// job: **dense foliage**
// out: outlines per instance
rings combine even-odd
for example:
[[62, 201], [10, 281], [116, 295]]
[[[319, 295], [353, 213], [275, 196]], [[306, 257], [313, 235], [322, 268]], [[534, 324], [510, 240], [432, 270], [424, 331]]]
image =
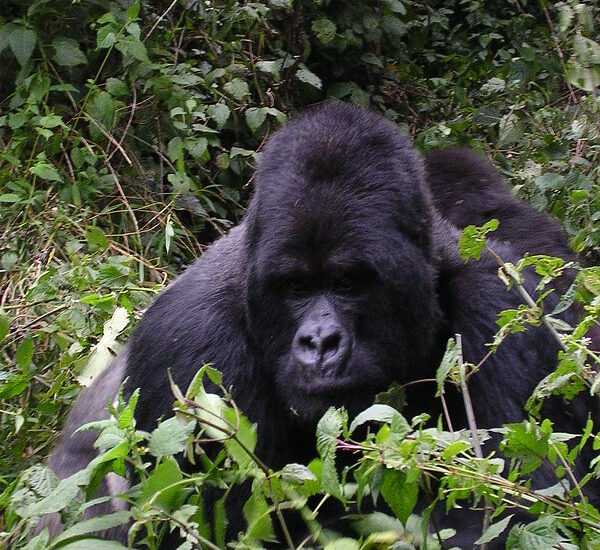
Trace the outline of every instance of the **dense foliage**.
[[[128, 512], [87, 526], [79, 522], [78, 487], [95, 485], [100, 471], [122, 471], [126, 460], [136, 466], [144, 479], [131, 512], [151, 548], [168, 522], [184, 530], [193, 544], [223, 543], [223, 528], [204, 521], [196, 489], [204, 484], [227, 485], [251, 476], [258, 489], [247, 509], [250, 530], [240, 538], [240, 547], [256, 546], [271, 536], [281, 505], [301, 507], [310, 528], [319, 529], [306, 504], [309, 494], [348, 501], [382, 496], [396, 516], [370, 515], [357, 519], [363, 539], [337, 541], [349, 548], [422, 545], [424, 534], [419, 518], [411, 515], [420, 482], [433, 475], [443, 479], [438, 496], [449, 503], [475, 495], [501, 507], [526, 489], [526, 475], [544, 459], [556, 464], [558, 480], [564, 480], [581, 446], [599, 430], [590, 424], [579, 439], [553, 433], [547, 420], [504, 427], [505, 453], [514, 460], [502, 472], [497, 458], [477, 458], [469, 434], [448, 434], [423, 418], [405, 419], [385, 402], [350, 424], [342, 411], [330, 411], [319, 426], [319, 459], [308, 467], [292, 465], [275, 475], [252, 454], [253, 429], [228, 401], [205, 395], [198, 381], [191, 390], [173, 388], [187, 423], [165, 422], [151, 435], [136, 433], [131, 412], [135, 402], [118, 406], [114, 421], [102, 425], [109, 454], [78, 478], [59, 485], [38, 465], [52, 448], [68, 407], [84, 384], [107, 363], [152, 297], [211, 240], [240, 218], [252, 188], [253, 166], [269, 133], [304, 106], [330, 97], [367, 105], [394, 121], [424, 149], [464, 143], [491, 156], [520, 196], [562, 220], [574, 249], [592, 264], [600, 259], [600, 9], [592, 2], [486, 2], [477, 0], [381, 1], [275, 0], [266, 3], [217, 0], [5, 0], [0, 8], [0, 436], [1, 541], [12, 547], [61, 547], [98, 528], [128, 520]], [[576, 499], [578, 487], [528, 495], [539, 520], [510, 532], [512, 547], [597, 547], [600, 515]], [[537, 397], [597, 390], [598, 380], [585, 359], [595, 360], [582, 338], [600, 309], [600, 270], [589, 267], [578, 279], [577, 298], [588, 301], [587, 318], [567, 343], [559, 373], [540, 388]], [[198, 421], [209, 439], [235, 433], [206, 475], [184, 479], [171, 455], [194, 445], [190, 435]], [[59, 541], [25, 540], [27, 523], [42, 511], [66, 509], [70, 528]], [[532, 305], [501, 317], [499, 338], [529, 322], [542, 322], [540, 309]], [[465, 378], [455, 345], [450, 347], [438, 381], [462, 384]], [[339, 475], [334, 465], [335, 448], [358, 451], [355, 476]], [[365, 441], [352, 441], [353, 426], [373, 420], [383, 425]], [[210, 426], [199, 415], [207, 399], [227, 420]], [[561, 267], [539, 258], [537, 268], [550, 280]], [[484, 246], [483, 230], [466, 236], [465, 249]], [[520, 264], [504, 270], [507, 281], [518, 285]], [[153, 472], [146, 464], [148, 453], [162, 461]]]

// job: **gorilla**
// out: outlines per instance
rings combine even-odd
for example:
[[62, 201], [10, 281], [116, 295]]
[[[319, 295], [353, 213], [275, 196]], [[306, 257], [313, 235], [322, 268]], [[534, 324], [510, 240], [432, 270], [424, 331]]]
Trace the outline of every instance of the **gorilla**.
[[[458, 255], [459, 226], [466, 211], [485, 221], [487, 205], [476, 203], [478, 192], [462, 180], [488, 178], [493, 191], [500, 180], [488, 163], [452, 151], [428, 157], [427, 166], [408, 139], [401, 135], [392, 123], [359, 107], [328, 102], [295, 118], [268, 139], [257, 170], [255, 193], [244, 220], [212, 246], [155, 300], [135, 329], [124, 352], [76, 401], [59, 445], [49, 459], [49, 465], [61, 479], [84, 467], [95, 455], [93, 434], [73, 431], [85, 422], [107, 416], [104, 403], [113, 398], [124, 379], [126, 396], [141, 388], [136, 414], [138, 429], [152, 431], [158, 419], [173, 414], [167, 369], [178, 387], [185, 389], [204, 362], [219, 369], [237, 404], [258, 427], [257, 456], [274, 469], [291, 462], [307, 462], [315, 456], [315, 426], [329, 406], [345, 406], [351, 417], [371, 404], [376, 394], [387, 389], [392, 382], [405, 383], [434, 377], [449, 337], [461, 333], [465, 360], [477, 364], [486, 354], [495, 333], [497, 313], [522, 303], [517, 291], [507, 289], [497, 275], [497, 261], [485, 253], [479, 262], [464, 262]], [[510, 336], [468, 382], [475, 415], [481, 429], [524, 419], [524, 405], [539, 380], [556, 368], [558, 344], [543, 326]], [[501, 207], [515, 205], [520, 222], [511, 224], [493, 248], [506, 261], [516, 262], [532, 237], [524, 232], [512, 247], [511, 235], [538, 222], [533, 212], [504, 192], [498, 194]], [[458, 528], [452, 543], [468, 549], [480, 535], [480, 517], [465, 509], [447, 517], [441, 511], [438, 525]], [[406, 418], [425, 412], [440, 414], [432, 385], [416, 384], [407, 388]], [[545, 411], [555, 422], [558, 431], [578, 432], [590, 407], [586, 401], [568, 415], [561, 403]], [[548, 240], [543, 251], [568, 257], [564, 236], [542, 215]], [[455, 428], [467, 426], [461, 395], [449, 392], [446, 399]], [[230, 537], [243, 528], [242, 496], [231, 499], [228, 515]], [[100, 491], [111, 496], [123, 490], [123, 481], [108, 478]], [[534, 296], [537, 280], [534, 272], [524, 273], [524, 287]], [[534, 482], [541, 487], [553, 484], [551, 472], [540, 472]], [[453, 208], [464, 192], [473, 205], [469, 211]], [[552, 294], [545, 299], [551, 309], [558, 301]], [[123, 530], [105, 536], [124, 539]], [[164, 547], [176, 547], [176, 542], [166, 540]]]
[[[566, 234], [557, 220], [537, 211], [531, 206], [517, 199], [510, 191], [508, 186], [487, 160], [471, 150], [460, 148], [449, 148], [433, 151], [426, 158], [427, 179], [435, 206], [442, 215], [458, 228], [463, 229], [469, 225], [482, 225], [493, 217], [500, 221], [499, 227], [493, 234], [493, 238], [509, 244], [512, 249], [520, 255], [531, 254], [542, 254], [560, 257], [570, 262], [576, 262], [580, 259], [570, 248]], [[575, 275], [574, 271], [569, 271], [553, 282], [556, 289], [562, 294], [567, 291]]]

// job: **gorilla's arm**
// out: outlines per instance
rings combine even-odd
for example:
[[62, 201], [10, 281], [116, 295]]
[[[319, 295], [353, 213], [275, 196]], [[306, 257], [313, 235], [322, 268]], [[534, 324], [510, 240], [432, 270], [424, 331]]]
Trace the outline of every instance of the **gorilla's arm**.
[[127, 358], [126, 348], [94, 381], [91, 385], [79, 395], [68, 416], [63, 431], [59, 445], [48, 459], [48, 465], [61, 479], [67, 477], [84, 468], [97, 454], [93, 446], [98, 434], [97, 432], [92, 430], [74, 433], [80, 426], [87, 423], [109, 418], [109, 413], [107, 407], [107, 401], [112, 402], [116, 397], [124, 375]]

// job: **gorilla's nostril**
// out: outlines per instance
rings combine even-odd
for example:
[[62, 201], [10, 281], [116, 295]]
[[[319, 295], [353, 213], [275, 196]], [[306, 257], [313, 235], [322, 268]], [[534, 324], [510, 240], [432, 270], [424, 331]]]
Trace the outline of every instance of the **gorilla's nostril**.
[[316, 350], [317, 346], [313, 337], [309, 335], [304, 335], [306, 336], [301, 336], [299, 339], [299, 344], [303, 349], [310, 350]]
[[334, 333], [328, 335], [321, 339], [319, 352], [321, 356], [324, 360], [336, 355], [339, 349], [341, 338], [340, 333]]

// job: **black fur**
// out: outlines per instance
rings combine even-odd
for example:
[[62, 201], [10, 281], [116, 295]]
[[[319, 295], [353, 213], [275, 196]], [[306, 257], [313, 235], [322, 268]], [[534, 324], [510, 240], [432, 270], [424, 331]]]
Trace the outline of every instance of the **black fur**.
[[[426, 182], [423, 162], [411, 144], [389, 121], [359, 108], [342, 104], [326, 104], [296, 118], [273, 136], [265, 148], [256, 179], [256, 191], [245, 220], [207, 250], [205, 254], [159, 296], [140, 321], [129, 342], [126, 362], [127, 392], [142, 388], [136, 414], [139, 429], [152, 430], [158, 417], [170, 416], [173, 399], [167, 379], [167, 368], [180, 388], [186, 388], [199, 367], [208, 361], [220, 369], [240, 408], [258, 425], [257, 454], [272, 467], [309, 460], [315, 455], [314, 432], [317, 420], [330, 405], [345, 405], [353, 415], [371, 404], [376, 393], [386, 389], [392, 381], [404, 382], [434, 377], [448, 337], [462, 333], [465, 360], [476, 363], [487, 353], [498, 311], [519, 306], [521, 299], [498, 279], [496, 261], [486, 255], [478, 262], [462, 262], [457, 253], [458, 230], [437, 213]], [[511, 336], [469, 383], [477, 422], [484, 428], [524, 419], [523, 405], [539, 380], [555, 367], [558, 345], [543, 327]], [[90, 417], [82, 412], [81, 399], [75, 406], [63, 441], [49, 463], [61, 478], [90, 460], [90, 441], [69, 439], [73, 428]], [[427, 161], [436, 200], [440, 204], [439, 184], [452, 181], [452, 193], [474, 192], [471, 186], [461, 187], [460, 171], [448, 166], [453, 156], [447, 154], [436, 173], [433, 156]], [[480, 534], [480, 519], [465, 512], [439, 521], [459, 527], [456, 543], [467, 549]], [[425, 411], [439, 413], [432, 386], [417, 385], [409, 387], [407, 418]], [[586, 414], [584, 405], [572, 415], [550, 409], [562, 431], [578, 431]], [[455, 427], [465, 427], [462, 400], [450, 392], [448, 400]], [[562, 233], [548, 232], [548, 251], [568, 256]], [[241, 496], [229, 512], [231, 535], [241, 529]], [[508, 261], [516, 261], [522, 249], [498, 242], [495, 249]], [[107, 391], [99, 379], [86, 394], [103, 404]], [[536, 214], [517, 201], [515, 207], [527, 222], [534, 223]], [[452, 200], [443, 197], [443, 214], [454, 223]], [[537, 280], [531, 273], [525, 273], [525, 287], [533, 295]], [[482, 173], [490, 174], [492, 189], [498, 178], [486, 164]], [[551, 484], [541, 473], [538, 484]], [[468, 213], [479, 216], [475, 206]]]

